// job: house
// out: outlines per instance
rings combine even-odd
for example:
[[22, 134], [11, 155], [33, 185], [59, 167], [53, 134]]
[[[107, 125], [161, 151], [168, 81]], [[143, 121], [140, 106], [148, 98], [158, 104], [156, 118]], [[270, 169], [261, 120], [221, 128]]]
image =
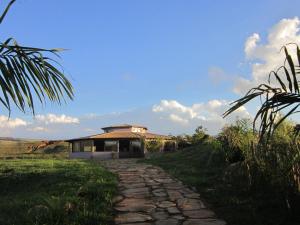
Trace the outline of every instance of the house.
[[151, 143], [161, 143], [159, 146], [159, 151], [170, 151], [175, 150], [177, 146], [175, 140], [173, 140], [171, 136], [156, 134], [148, 132], [147, 127], [143, 126], [135, 125], [124, 124], [120, 125], [112, 126], [102, 128], [103, 133], [80, 138], [72, 139], [66, 141], [70, 143], [70, 158], [95, 158], [99, 159], [122, 158], [144, 157], [144, 156], [148, 151], [147, 147], [151, 146]]

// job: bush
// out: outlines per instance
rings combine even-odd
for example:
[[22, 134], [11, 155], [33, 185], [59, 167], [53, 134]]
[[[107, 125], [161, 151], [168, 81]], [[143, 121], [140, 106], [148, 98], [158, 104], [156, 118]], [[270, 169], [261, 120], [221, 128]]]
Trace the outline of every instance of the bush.
[[257, 143], [257, 135], [252, 131], [251, 123], [249, 119], [241, 119], [236, 121], [234, 125], [228, 125], [223, 128], [221, 132], [218, 136], [218, 139], [221, 143], [226, 155], [226, 159], [229, 163], [233, 163], [243, 161], [247, 158], [250, 153], [251, 155], [251, 149], [253, 144]]
[[148, 152], [152, 153], [159, 152], [160, 152], [163, 147], [163, 145], [164, 145], [162, 140], [160, 139], [156, 139], [158, 140], [145, 141], [145, 146]]

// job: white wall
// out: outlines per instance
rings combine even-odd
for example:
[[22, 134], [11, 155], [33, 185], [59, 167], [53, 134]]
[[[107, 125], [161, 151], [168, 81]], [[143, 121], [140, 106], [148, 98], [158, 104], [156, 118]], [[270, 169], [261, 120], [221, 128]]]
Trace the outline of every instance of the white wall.
[[101, 159], [99, 160], [112, 159], [113, 157], [113, 156], [112, 152], [70, 152], [69, 158], [72, 159]]

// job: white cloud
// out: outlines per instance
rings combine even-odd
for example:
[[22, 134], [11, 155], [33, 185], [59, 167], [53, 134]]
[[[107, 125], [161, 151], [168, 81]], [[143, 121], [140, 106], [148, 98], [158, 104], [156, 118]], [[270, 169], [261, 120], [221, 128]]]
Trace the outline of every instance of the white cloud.
[[196, 115], [194, 111], [190, 108], [185, 106], [174, 100], [162, 100], [159, 105], [154, 105], [153, 108], [153, 112], [163, 112], [167, 111], [172, 112], [183, 115], [188, 115], [189, 118], [194, 118]]
[[77, 124], [79, 123], [79, 119], [75, 117], [67, 116], [63, 114], [62, 115], [48, 114], [46, 115], [38, 115], [35, 117], [38, 122], [42, 122], [46, 124]]
[[[300, 21], [298, 17], [290, 19], [282, 19], [270, 29], [268, 33], [266, 42], [261, 44], [261, 38], [259, 34], [255, 33], [248, 38], [245, 43], [245, 48], [244, 48], [246, 60], [251, 65], [252, 75], [251, 79], [239, 78], [234, 87], [234, 92], [240, 94], [244, 94], [248, 90], [253, 87], [263, 82], [266, 82], [271, 71], [276, 69], [283, 64], [284, 57], [284, 53], [280, 51], [281, 47], [289, 43], [296, 43], [300, 44], [300, 36], [299, 32], [300, 28]], [[292, 56], [295, 52], [294, 46], [288, 46], [288, 47]]]
[[227, 80], [230, 80], [230, 78], [224, 71], [224, 70], [216, 66], [213, 66], [208, 69], [208, 74], [210, 79], [212, 83], [212, 84], [217, 85], [218, 85]]
[[170, 114], [169, 116], [170, 120], [171, 120], [177, 123], [188, 124], [189, 120], [188, 122], [188, 119], [185, 119], [175, 114]]
[[174, 100], [162, 100], [159, 105], [154, 105], [152, 109], [153, 112], [158, 114], [164, 119], [168, 119], [175, 123], [182, 125], [188, 126], [195, 126], [195, 124], [202, 125], [206, 127], [212, 133], [216, 133], [224, 124], [233, 122], [237, 117], [242, 118], [247, 118], [252, 117], [245, 107], [241, 107], [235, 112], [230, 116], [224, 119], [222, 115], [229, 107], [229, 101], [223, 100], [211, 100], [205, 103], [196, 103], [190, 106], [186, 106]]
[[39, 126], [35, 127], [29, 128], [26, 130], [30, 131], [35, 132], [45, 132], [49, 131], [47, 128]]
[[250, 57], [257, 46], [257, 42], [259, 42], [260, 38], [259, 34], [255, 33], [249, 37], [248, 38], [246, 41], [244, 50], [246, 54], [247, 57]]
[[7, 116], [1, 115], [0, 116], [0, 128], [16, 128], [22, 126], [26, 126], [28, 125], [28, 121], [27, 123], [26, 121], [19, 118], [11, 119], [13, 118], [8, 118]]

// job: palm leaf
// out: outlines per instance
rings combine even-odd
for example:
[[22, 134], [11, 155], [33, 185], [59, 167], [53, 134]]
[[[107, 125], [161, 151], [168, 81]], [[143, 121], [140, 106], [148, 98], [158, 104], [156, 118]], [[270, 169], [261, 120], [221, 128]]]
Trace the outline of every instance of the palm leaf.
[[0, 85], [4, 98], [1, 98], [0, 102], [11, 112], [11, 101], [22, 111], [25, 112], [27, 107], [34, 113], [34, 102], [33, 93], [38, 98], [41, 103], [45, 102], [46, 98], [53, 102], [61, 104], [61, 100], [65, 101], [65, 95], [70, 99], [73, 99], [73, 88], [71, 84], [62, 72], [53, 65], [54, 61], [47, 56], [53, 54], [58, 54], [58, 49], [46, 50], [48, 49], [35, 48], [20, 46], [11, 38], [0, 45]]
[[[298, 65], [296, 65], [286, 46], [283, 47], [285, 55], [285, 61], [288, 65], [284, 65], [278, 68], [276, 72], [272, 71], [269, 75], [268, 82], [261, 84], [256, 87], [249, 90], [245, 95], [245, 96], [233, 102], [231, 106], [223, 115], [225, 117], [232, 113], [245, 104], [254, 99], [259, 98], [263, 99], [262, 105], [255, 115], [253, 123], [253, 129], [255, 129], [256, 122], [260, 119], [260, 124], [259, 128], [260, 140], [261, 142], [265, 137], [267, 141], [272, 136], [274, 132], [283, 121], [288, 117], [293, 114], [299, 112], [295, 110], [297, 110], [300, 105], [300, 92], [299, 88], [297, 75], [299, 74], [300, 58], [300, 51], [298, 45], [296, 45], [296, 51], [297, 61]], [[277, 119], [279, 114], [287, 110], [286, 114], [281, 118], [279, 120]], [[275, 76], [275, 83], [271, 83], [271, 76]], [[285, 82], [281, 77], [282, 75], [286, 78]], [[283, 73], [279, 73], [282, 69]]]

